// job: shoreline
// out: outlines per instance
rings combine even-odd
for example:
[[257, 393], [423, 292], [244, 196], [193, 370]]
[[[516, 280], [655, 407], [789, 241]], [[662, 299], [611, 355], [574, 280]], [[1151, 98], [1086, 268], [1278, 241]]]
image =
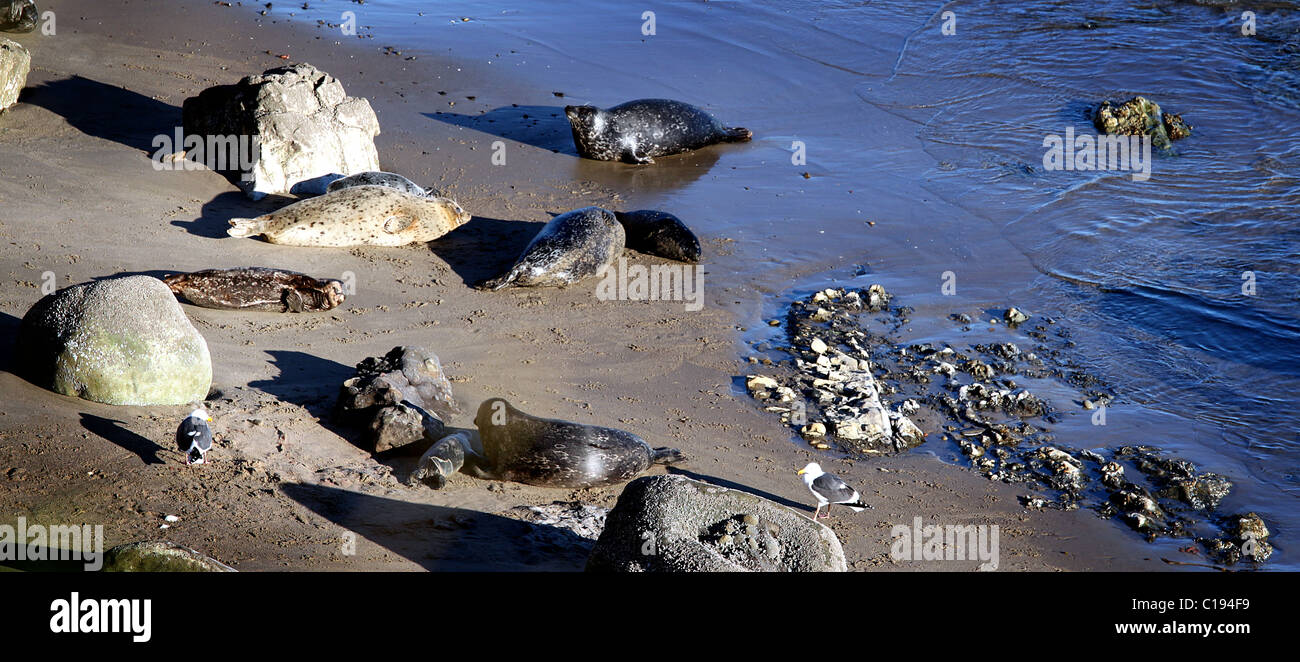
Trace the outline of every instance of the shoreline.
[[[210, 471], [185, 474], [163, 450], [164, 464], [144, 463], [139, 447], [171, 436], [180, 408], [111, 407], [48, 393], [5, 371], [0, 376], [7, 406], [0, 419], [0, 513], [48, 522], [88, 519], [105, 524], [108, 545], [149, 538], [178, 541], [243, 570], [415, 569], [580, 570], [580, 549], [549, 556], [501, 540], [514, 520], [500, 515], [516, 506], [575, 500], [610, 508], [621, 489], [551, 490], [458, 476], [442, 491], [406, 488], [395, 476], [406, 470], [376, 460], [338, 434], [328, 416], [334, 395], [353, 364], [402, 344], [422, 344], [441, 358], [464, 414], [449, 424], [466, 426], [478, 402], [498, 394], [535, 415], [620, 427], [688, 454], [677, 473], [760, 494], [810, 514], [812, 500], [793, 472], [814, 458], [859, 488], [876, 509], [831, 520], [853, 569], [970, 570], [977, 563], [895, 564], [889, 558], [889, 530], [918, 516], [946, 524], [999, 524], [1003, 533], [1002, 570], [1165, 570], [1164, 547], [1149, 545], [1112, 522], [1076, 513], [1027, 513], [1017, 502], [1020, 488], [991, 482], [924, 452], [851, 463], [796, 447], [783, 424], [757, 407], [733, 382], [742, 369], [744, 316], [772, 305], [767, 292], [742, 291], [719, 274], [701, 312], [683, 316], [678, 303], [596, 301], [593, 281], [562, 290], [478, 292], [467, 285], [507, 264], [550, 213], [592, 204], [628, 209], [625, 190], [560, 174], [589, 166], [526, 144], [508, 144], [531, 156], [502, 174], [485, 157], [494, 138], [441, 122], [386, 121], [445, 75], [453, 83], [478, 75], [453, 59], [409, 61], [321, 43], [312, 26], [278, 23], [257, 27], [252, 9], [191, 4], [155, 9], [146, 17], [123, 17], [125, 2], [49, 2], [60, 17], [59, 36], [16, 35], [33, 54], [32, 72], [19, 105], [0, 116], [0, 171], [17, 174], [0, 180], [0, 272], [13, 284], [0, 303], [5, 328], [11, 330], [39, 295], [40, 274], [55, 270], [60, 287], [118, 273], [172, 271], [259, 263], [328, 277], [349, 270], [358, 275], [358, 295], [328, 314], [245, 314], [184, 307], [212, 348], [216, 387], [224, 393], [214, 410], [220, 438]], [[302, 60], [340, 79], [349, 95], [370, 98], [384, 131], [376, 138], [382, 167], [443, 188], [476, 217], [472, 225], [426, 248], [314, 250], [224, 238], [224, 219], [258, 209], [220, 175], [206, 171], [155, 173], [148, 162], [148, 138], [179, 125], [181, 102], [201, 89]], [[340, 555], [337, 541], [349, 529], [360, 536], [356, 556]], [[726, 237], [702, 236], [707, 256], [728, 249]], [[181, 523], [160, 532], [163, 514], [179, 514]], [[468, 150], [485, 156], [474, 161], [442, 157]], [[0, 348], [0, 367], [10, 364], [13, 347]], [[786, 272], [821, 271], [789, 262]], [[550, 92], [519, 90], [521, 99]], [[389, 83], [406, 72], [412, 83]], [[288, 62], [266, 52], [293, 54]]]

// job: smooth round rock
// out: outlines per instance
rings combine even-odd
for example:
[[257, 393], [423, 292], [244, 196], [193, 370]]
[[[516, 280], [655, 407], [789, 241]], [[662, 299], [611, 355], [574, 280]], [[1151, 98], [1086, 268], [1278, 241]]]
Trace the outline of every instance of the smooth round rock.
[[186, 316], [167, 285], [157, 278], [146, 276], [128, 276], [72, 286], [42, 298], [27, 312], [19, 328], [16, 355], [21, 372], [31, 381], [62, 394], [113, 405], [182, 405], [205, 399], [212, 385], [212, 364], [207, 343]]

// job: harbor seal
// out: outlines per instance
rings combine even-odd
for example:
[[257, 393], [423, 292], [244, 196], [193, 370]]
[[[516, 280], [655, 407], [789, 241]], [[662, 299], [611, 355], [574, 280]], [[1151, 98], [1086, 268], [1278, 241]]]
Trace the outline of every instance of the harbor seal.
[[344, 301], [343, 282], [332, 279], [318, 279], [295, 272], [259, 267], [244, 267], [223, 270], [211, 269], [185, 274], [170, 275], [162, 279], [173, 291], [195, 305], [208, 308], [254, 310], [277, 312], [325, 311], [335, 308]]
[[368, 171], [337, 179], [331, 182], [328, 186], [326, 192], [332, 192], [350, 187], [368, 185], [386, 186], [390, 188], [414, 195], [431, 198], [445, 197], [442, 192], [432, 188], [425, 189], [402, 175], [384, 171]]
[[744, 128], [726, 128], [708, 113], [690, 104], [666, 99], [644, 99], [629, 102], [604, 110], [591, 106], [566, 106], [565, 113], [570, 122], [573, 136], [579, 155], [590, 159], [623, 162], [633, 164], [652, 164], [654, 157], [676, 154], [723, 142], [742, 142], [751, 140], [752, 132]]
[[385, 246], [399, 246], [436, 239], [469, 221], [470, 217], [458, 204], [447, 198], [427, 198], [406, 193], [384, 186], [365, 185], [345, 188], [321, 196], [298, 201], [269, 214], [250, 219], [232, 218], [227, 233], [233, 237], [265, 236], [270, 243], [299, 246], [340, 247], [364, 245]]
[[485, 464], [478, 467], [480, 475], [490, 475], [496, 479], [547, 487], [580, 488], [617, 484], [631, 479], [656, 463], [666, 464], [683, 460], [680, 450], [669, 448], [652, 448], [636, 435], [620, 430], [559, 420], [534, 417], [516, 409], [503, 399], [493, 398], [482, 403], [475, 419], [481, 441]]
[[574, 210], [557, 216], [545, 225], [525, 248], [512, 268], [503, 275], [480, 283], [477, 287], [483, 289], [498, 290], [508, 286], [527, 287], [561, 286], [573, 283], [598, 273], [622, 253], [625, 245], [625, 230], [611, 211], [592, 206]]
[[617, 219], [624, 227], [627, 247], [640, 252], [694, 264], [700, 262], [702, 251], [700, 242], [693, 232], [677, 217], [666, 212], [651, 210], [640, 210], [629, 212], [614, 212]]

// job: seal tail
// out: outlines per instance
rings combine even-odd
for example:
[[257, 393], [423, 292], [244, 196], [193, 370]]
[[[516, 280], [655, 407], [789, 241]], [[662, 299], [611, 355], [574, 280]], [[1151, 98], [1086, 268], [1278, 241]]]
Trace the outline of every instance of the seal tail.
[[664, 447], [652, 449], [652, 464], [671, 464], [685, 460], [685, 457], [679, 449]]
[[259, 217], [257, 218], [233, 218], [229, 220], [230, 227], [227, 231], [228, 235], [234, 237], [248, 237], [263, 234], [267, 223], [266, 217]]
[[734, 128], [725, 128], [724, 140], [727, 142], [746, 142], [751, 140], [753, 136], [753, 132], [741, 127]]

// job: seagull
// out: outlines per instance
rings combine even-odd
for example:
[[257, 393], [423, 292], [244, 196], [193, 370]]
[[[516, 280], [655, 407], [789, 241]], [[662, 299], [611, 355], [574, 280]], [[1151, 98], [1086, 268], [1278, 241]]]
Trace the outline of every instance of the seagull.
[[829, 518], [829, 505], [834, 504], [842, 504], [848, 506], [856, 513], [873, 506], [865, 504], [861, 499], [858, 492], [835, 475], [824, 472], [818, 463], [812, 462], [797, 472], [819, 502], [814, 514], [814, 520], [818, 520], [818, 515], [822, 506], [826, 506], [827, 512], [826, 518]]
[[196, 407], [180, 424], [176, 433], [176, 439], [179, 450], [186, 453], [186, 464], [203, 464], [205, 460], [205, 454], [211, 449], [213, 441], [213, 435], [208, 423], [213, 420], [202, 407]]

